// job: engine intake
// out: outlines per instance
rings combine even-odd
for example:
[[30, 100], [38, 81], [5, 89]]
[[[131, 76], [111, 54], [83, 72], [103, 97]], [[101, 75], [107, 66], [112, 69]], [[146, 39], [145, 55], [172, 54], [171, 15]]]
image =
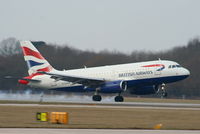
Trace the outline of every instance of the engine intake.
[[121, 81], [120, 84], [120, 88], [124, 91], [128, 90], [127, 89], [127, 82], [125, 81]]

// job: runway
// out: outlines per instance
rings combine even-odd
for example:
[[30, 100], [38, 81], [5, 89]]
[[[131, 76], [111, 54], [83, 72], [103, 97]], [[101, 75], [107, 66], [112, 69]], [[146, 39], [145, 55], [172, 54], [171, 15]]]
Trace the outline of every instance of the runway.
[[165, 103], [149, 102], [93, 102], [89, 101], [91, 102], [66, 102], [69, 104], [73, 104], [88, 105], [105, 106], [122, 107], [156, 107], [154, 108], [158, 107], [162, 108], [166, 107], [175, 108], [200, 108], [200, 104], [184, 103]]
[[176, 103], [155, 103], [137, 102], [123, 102], [119, 103], [113, 102], [102, 102], [104, 103], [98, 102], [99, 103], [93, 102], [75, 102], [69, 102], [65, 104], [45, 104], [40, 103], [36, 104], [0, 104], [0, 106], [11, 106], [28, 107], [62, 107], [79, 108], [102, 108], [107, 109], [105, 108], [110, 108], [114, 109], [115, 108], [119, 109], [128, 108], [135, 108], [152, 109], [162, 109], [187, 110], [196, 110], [200, 111], [200, 104]]
[[111, 107], [111, 106], [116, 108], [125, 107], [130, 108], [135, 107], [146, 107], [144, 108], [152, 107], [157, 108], [155, 107], [164, 108], [185, 108], [200, 108], [200, 104], [184, 103], [175, 103], [147, 102], [114, 102], [114, 97], [107, 97], [103, 96], [103, 98], [101, 102], [96, 102], [92, 101], [91, 96], [83, 95], [48, 95], [34, 94], [28, 93], [30, 92], [20, 94], [16, 93], [8, 93], [0, 92], [0, 100], [5, 101], [9, 100], [10, 101], [24, 101], [37, 104], [37, 103], [40, 104], [40, 102], [48, 103], [52, 104], [53, 103], [62, 103], [67, 105], [75, 105], [79, 107], [89, 107], [94, 106], [92, 107], [98, 106], [100, 109], [100, 106], [106, 107]]
[[2, 128], [4, 129], [0, 129], [0, 134], [162, 134], [160, 133], [165, 134], [199, 134], [200, 132], [200, 131], [190, 130], [135, 130], [117, 129], [44, 129], [24, 128]]

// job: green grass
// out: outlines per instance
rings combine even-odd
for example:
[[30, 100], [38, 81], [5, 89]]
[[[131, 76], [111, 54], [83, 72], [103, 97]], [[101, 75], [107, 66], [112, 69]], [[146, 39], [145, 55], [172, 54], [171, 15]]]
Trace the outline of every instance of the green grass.
[[[36, 107], [30, 106], [31, 107], [13, 106], [0, 106], [0, 127], [11, 127], [34, 128], [106, 128], [139, 129], [153, 129], [154, 126], [161, 123], [164, 126], [160, 129], [189, 129], [200, 130], [200, 110], [186, 110], [180, 109], [182, 110], [172, 109], [156, 109], [130, 108], [97, 108], [93, 107], [89, 108], [73, 108], [44, 106], [41, 105], [40, 107]], [[51, 124], [47, 122], [40, 122], [36, 121], [35, 116], [36, 118], [36, 112], [52, 112], [55, 111], [69, 112], [69, 118], [70, 123], [68, 125], [56, 124]], [[200, 100], [193, 100], [171, 99], [145, 98], [125, 98], [125, 102], [150, 102], [173, 103], [191, 103], [200, 104]], [[39, 102], [19, 101], [0, 101], [1, 104], [13, 103], [26, 104], [37, 104]], [[60, 103], [42, 102], [38, 104], [56, 104], [72, 105], [72, 103]]]
[[[158, 109], [128, 108], [97, 108], [93, 107], [89, 108], [75, 108], [44, 106], [36, 107], [32, 106], [28, 107], [18, 106], [0, 106], [0, 127], [8, 127], [39, 128], [105, 128], [138, 129], [152, 129], [157, 124], [163, 124], [162, 129], [193, 129], [195, 130], [200, 129], [200, 110], [178, 110], [172, 109], [168, 110], [164, 109]], [[67, 125], [56, 124], [52, 124], [45, 122], [40, 122], [36, 121], [36, 112], [54, 112], [52, 111], [65, 112], [69, 112], [69, 124]]]

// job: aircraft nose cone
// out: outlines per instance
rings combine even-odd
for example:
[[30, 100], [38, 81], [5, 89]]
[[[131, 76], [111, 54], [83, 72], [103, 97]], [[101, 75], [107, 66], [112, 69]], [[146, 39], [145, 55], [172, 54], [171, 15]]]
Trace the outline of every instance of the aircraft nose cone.
[[189, 76], [190, 75], [190, 71], [188, 69], [184, 68], [183, 75]]

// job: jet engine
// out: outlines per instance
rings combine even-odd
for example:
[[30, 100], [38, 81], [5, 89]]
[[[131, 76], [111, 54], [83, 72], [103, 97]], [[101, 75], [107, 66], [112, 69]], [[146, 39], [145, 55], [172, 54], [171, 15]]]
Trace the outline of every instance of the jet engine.
[[127, 82], [125, 81], [117, 81], [113, 82], [107, 82], [100, 87], [100, 92], [107, 93], [113, 93], [126, 91], [127, 87]]

